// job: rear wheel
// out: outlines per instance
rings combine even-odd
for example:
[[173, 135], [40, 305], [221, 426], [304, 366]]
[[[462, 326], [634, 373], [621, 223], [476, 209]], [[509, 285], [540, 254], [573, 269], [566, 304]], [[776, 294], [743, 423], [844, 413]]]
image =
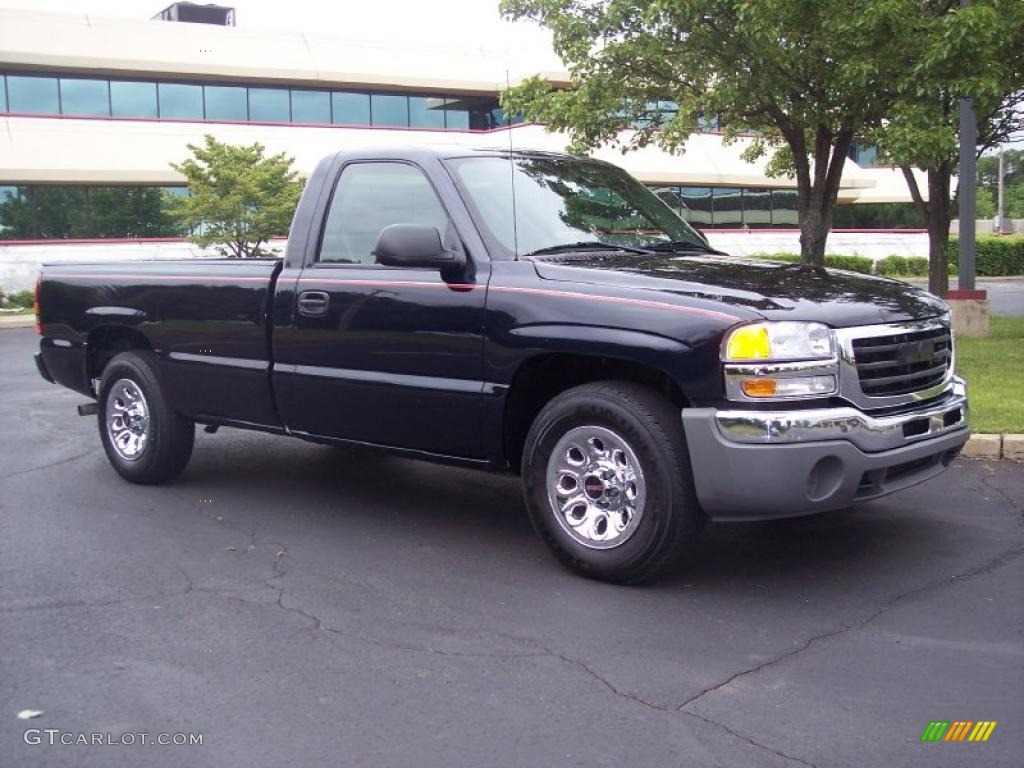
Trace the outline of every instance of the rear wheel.
[[153, 353], [141, 351], [119, 353], [105, 366], [100, 383], [98, 424], [102, 443], [111, 465], [124, 479], [141, 484], [157, 484], [173, 479], [185, 468], [191, 455], [194, 439], [194, 424], [171, 409], [161, 387]]
[[653, 390], [630, 382], [607, 381], [583, 385], [560, 394], [545, 406], [530, 429], [524, 450], [523, 480], [525, 500], [532, 522], [555, 556], [572, 570], [591, 577], [619, 583], [638, 583], [655, 577], [679, 561], [702, 527], [704, 516], [697, 501], [679, 409]]

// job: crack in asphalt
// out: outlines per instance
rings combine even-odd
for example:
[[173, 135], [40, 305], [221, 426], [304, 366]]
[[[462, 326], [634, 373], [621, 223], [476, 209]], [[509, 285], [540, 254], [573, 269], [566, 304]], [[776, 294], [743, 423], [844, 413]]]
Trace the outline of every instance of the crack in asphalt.
[[982, 473], [979, 477], [979, 483], [1002, 497], [1017, 515], [1017, 524], [1024, 527], [1024, 508], [1012, 497], [1004, 490], [996, 486], [989, 482], [989, 478], [994, 475], [994, 471], [988, 465], [985, 468], [986, 473]]
[[0, 476], [0, 480], [4, 480], [67, 464], [95, 454], [95, 449], [90, 451], [57, 460], [35, 467], [31, 467]]
[[798, 757], [790, 755], [777, 749], [761, 743], [748, 736], [737, 731], [721, 722], [712, 719], [697, 712], [686, 711], [681, 713], [695, 718], [707, 724], [720, 728], [736, 738], [750, 744], [755, 747], [765, 750], [785, 759], [811, 768], [818, 768], [815, 764]]
[[778, 665], [803, 653], [816, 643], [851, 631], [863, 628], [903, 602], [917, 595], [990, 572], [996, 568], [1024, 555], [1024, 546], [1018, 546], [1003, 552], [982, 564], [945, 578], [916, 587], [897, 594], [878, 606], [866, 617], [860, 621], [840, 626], [810, 637], [796, 648], [749, 668], [736, 672], [720, 682], [705, 688], [687, 699], [677, 707], [677, 711], [682, 711], [688, 706], [705, 696], [728, 686], [738, 679], [754, 674], [764, 669]]

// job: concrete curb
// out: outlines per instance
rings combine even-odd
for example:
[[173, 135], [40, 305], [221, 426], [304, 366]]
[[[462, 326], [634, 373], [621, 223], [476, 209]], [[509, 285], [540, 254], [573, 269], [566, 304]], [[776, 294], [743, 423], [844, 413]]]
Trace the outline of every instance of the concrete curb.
[[1024, 434], [1004, 433], [1006, 434], [975, 434], [971, 436], [960, 454], [965, 457], [992, 460], [1003, 459], [1024, 462]]
[[0, 329], [33, 327], [35, 323], [35, 315], [14, 315], [4, 316], [0, 315]]

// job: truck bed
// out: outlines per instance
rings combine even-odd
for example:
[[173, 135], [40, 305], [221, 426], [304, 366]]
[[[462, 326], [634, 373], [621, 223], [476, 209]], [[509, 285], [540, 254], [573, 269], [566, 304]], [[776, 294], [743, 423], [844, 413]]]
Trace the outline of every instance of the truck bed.
[[91, 353], [101, 339], [142, 337], [157, 356], [177, 410], [198, 419], [214, 414], [223, 419], [266, 424], [277, 423], [269, 381], [270, 364], [269, 323], [274, 281], [282, 265], [279, 260], [198, 259], [51, 265], [43, 265], [40, 288], [41, 321], [48, 328], [41, 352], [47, 368], [57, 382], [91, 396], [93, 379], [99, 371]]

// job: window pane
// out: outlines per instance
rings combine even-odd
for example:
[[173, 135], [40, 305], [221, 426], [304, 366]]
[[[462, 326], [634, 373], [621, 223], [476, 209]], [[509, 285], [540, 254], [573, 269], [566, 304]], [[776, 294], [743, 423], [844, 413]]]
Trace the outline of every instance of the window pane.
[[735, 228], [742, 226], [742, 201], [741, 190], [737, 188], [714, 187], [713, 204], [713, 227], [718, 228]]
[[374, 125], [397, 126], [409, 126], [409, 118], [408, 97], [403, 95], [381, 94], [371, 94], [371, 107], [372, 121]]
[[116, 117], [149, 117], [154, 118], [158, 116], [157, 105], [156, 83], [147, 82], [128, 82], [110, 81], [110, 91], [112, 114]]
[[2, 75], [0, 75], [0, 112], [7, 112], [7, 107], [6, 90], [5, 77]]
[[797, 195], [796, 191], [780, 190], [772, 190], [772, 226], [791, 227], [798, 227], [797, 200]]
[[159, 83], [159, 113], [161, 118], [203, 119], [203, 95], [201, 86], [165, 83]]
[[243, 121], [248, 120], [246, 94], [246, 88], [242, 87], [222, 86], [205, 86], [205, 112], [207, 120], [218, 120]]
[[93, 80], [61, 78], [60, 82], [61, 102], [61, 112], [66, 115], [109, 116], [108, 84], [106, 80]]
[[413, 223], [433, 226], [443, 234], [447, 225], [447, 217], [430, 184], [421, 172], [413, 166], [397, 163], [359, 163], [348, 166], [343, 172], [333, 196], [326, 221], [320, 256], [322, 262], [375, 264], [372, 252], [382, 229], [395, 223]]
[[7, 75], [7, 82], [10, 111], [15, 112], [35, 114], [59, 114], [58, 86], [56, 78]]
[[682, 215], [683, 204], [678, 187], [651, 187], [650, 189], [678, 215]]
[[409, 98], [410, 124], [415, 127], [445, 128], [445, 116], [444, 112], [445, 104], [444, 98], [434, 97], [424, 97], [414, 96]]
[[446, 128], [450, 130], [468, 130], [470, 126], [470, 115], [468, 106], [461, 100], [449, 98], [445, 100], [445, 120]]
[[486, 130], [496, 127], [495, 114], [491, 111], [497, 108], [497, 101], [493, 98], [467, 97], [446, 98], [445, 108], [446, 116], [446, 128], [454, 130]]
[[359, 125], [370, 125], [370, 95], [364, 93], [334, 92], [332, 96], [332, 119], [334, 124]]
[[846, 229], [854, 227], [854, 210], [855, 206], [852, 204], [840, 204], [835, 207], [833, 214], [832, 228], [836, 229]]
[[709, 227], [713, 224], [712, 213], [712, 188], [696, 187], [680, 187], [681, 202], [683, 207], [683, 218], [689, 223], [701, 227]]
[[769, 189], [755, 188], [745, 188], [743, 192], [743, 222], [745, 226], [756, 227], [766, 227], [771, 225], [771, 193]]
[[330, 94], [326, 91], [292, 90], [291, 95], [291, 105], [292, 121], [298, 123], [320, 123], [329, 124], [331, 120], [331, 109]]
[[[280, 122], [286, 122], [290, 121], [289, 91], [285, 89], [249, 88], [249, 119], [255, 121]], [[209, 112], [209, 102], [207, 108]]]

